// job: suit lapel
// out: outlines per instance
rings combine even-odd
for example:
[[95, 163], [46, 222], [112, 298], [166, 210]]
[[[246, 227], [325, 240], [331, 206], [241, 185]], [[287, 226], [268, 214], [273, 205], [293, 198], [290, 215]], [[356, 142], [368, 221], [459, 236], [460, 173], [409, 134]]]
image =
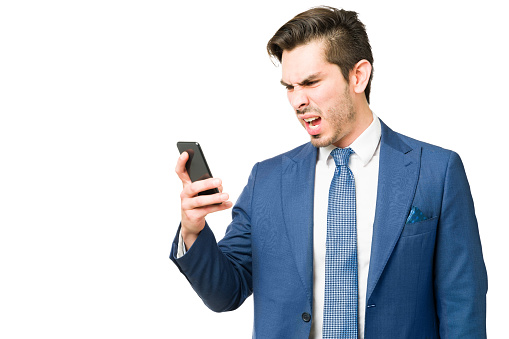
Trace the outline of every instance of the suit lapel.
[[[401, 140], [401, 138], [381, 121], [382, 131], [377, 197], [367, 289], [367, 302], [370, 297], [398, 240], [411, 207], [419, 176], [421, 149], [417, 148], [413, 149]], [[294, 157], [283, 156], [282, 163], [282, 203], [285, 226], [298, 271], [310, 299], [312, 301], [313, 275], [313, 217], [315, 172], [317, 149], [309, 143]]]
[[313, 253], [313, 206], [315, 170], [316, 164], [317, 149], [308, 142], [296, 156], [292, 158], [284, 156], [282, 160], [282, 202], [285, 225], [298, 270], [309, 297], [312, 301]]
[[421, 150], [420, 148], [413, 149], [402, 141], [400, 137], [381, 121], [382, 133], [380, 148], [379, 174], [376, 205], [368, 280], [366, 301], [368, 301], [398, 240], [411, 207], [411, 203], [414, 197], [419, 175]]

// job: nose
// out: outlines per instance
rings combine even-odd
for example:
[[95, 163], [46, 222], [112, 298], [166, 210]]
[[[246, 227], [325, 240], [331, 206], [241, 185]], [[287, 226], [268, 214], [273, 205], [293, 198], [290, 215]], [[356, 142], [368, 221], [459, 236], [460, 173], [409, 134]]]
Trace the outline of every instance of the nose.
[[301, 110], [305, 108], [309, 105], [309, 99], [303, 88], [299, 88], [295, 87], [292, 92], [288, 92], [288, 96], [290, 103], [294, 109], [295, 111]]

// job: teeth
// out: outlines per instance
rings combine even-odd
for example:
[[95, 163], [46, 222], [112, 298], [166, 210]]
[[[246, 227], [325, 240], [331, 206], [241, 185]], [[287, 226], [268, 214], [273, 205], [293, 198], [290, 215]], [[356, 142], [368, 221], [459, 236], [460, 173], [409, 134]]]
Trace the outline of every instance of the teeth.
[[304, 119], [302, 119], [308, 123], [310, 128], [315, 128], [319, 126], [314, 126], [313, 123], [314, 120], [318, 119], [318, 117], [311, 117], [313, 118]]

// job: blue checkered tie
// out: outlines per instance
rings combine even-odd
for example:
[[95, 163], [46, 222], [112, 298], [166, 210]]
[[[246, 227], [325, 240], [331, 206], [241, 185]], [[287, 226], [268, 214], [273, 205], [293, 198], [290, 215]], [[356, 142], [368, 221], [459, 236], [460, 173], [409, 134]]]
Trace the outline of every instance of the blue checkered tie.
[[355, 184], [354, 177], [348, 166], [350, 155], [355, 152], [350, 148], [337, 148], [330, 152], [336, 164], [334, 176], [331, 183], [329, 194], [327, 221], [326, 255], [325, 266], [325, 291], [323, 329], [323, 338], [357, 338], [357, 318], [358, 288], [357, 255], [356, 209]]

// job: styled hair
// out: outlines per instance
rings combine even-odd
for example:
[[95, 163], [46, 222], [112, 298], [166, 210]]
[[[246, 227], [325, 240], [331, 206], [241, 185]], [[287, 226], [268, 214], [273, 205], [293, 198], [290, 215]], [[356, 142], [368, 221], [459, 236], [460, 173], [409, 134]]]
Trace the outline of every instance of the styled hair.
[[290, 51], [297, 47], [318, 40], [325, 42], [325, 58], [330, 63], [338, 65], [345, 80], [349, 83], [349, 74], [357, 62], [364, 59], [371, 63], [372, 68], [369, 80], [364, 92], [368, 103], [373, 72], [373, 57], [369, 41], [364, 24], [357, 18], [357, 12], [341, 10], [326, 6], [319, 6], [299, 14], [282, 26], [269, 41], [267, 45], [268, 54], [277, 59], [281, 64], [283, 51]]

